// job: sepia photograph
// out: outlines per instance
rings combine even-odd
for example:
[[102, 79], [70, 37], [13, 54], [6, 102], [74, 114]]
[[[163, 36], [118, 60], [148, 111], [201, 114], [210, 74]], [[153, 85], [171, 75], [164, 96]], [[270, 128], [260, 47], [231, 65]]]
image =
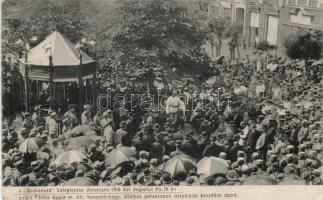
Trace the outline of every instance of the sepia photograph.
[[[226, 189], [247, 186], [297, 186], [317, 187], [323, 183], [323, 0], [1, 0], [1, 110], [2, 128], [1, 132], [2, 188], [30, 188], [25, 191], [55, 196], [19, 196], [18, 192], [6, 195], [17, 195], [17, 199], [33, 200], [65, 199], [65, 196], [55, 197], [56, 192], [62, 194], [88, 192], [106, 196], [87, 196], [82, 199], [156, 199], [161, 198], [200, 199], [239, 198], [233, 193], [196, 195], [177, 190], [178, 186], [205, 186]], [[63, 189], [67, 186], [86, 186], [86, 190]], [[129, 192], [124, 196], [110, 196], [114, 192]], [[323, 199], [322, 189], [321, 195], [311, 199], [318, 200]], [[132, 186], [120, 190], [118, 186]], [[248, 196], [254, 192], [249, 188]], [[15, 199], [9, 196], [3, 199]]]

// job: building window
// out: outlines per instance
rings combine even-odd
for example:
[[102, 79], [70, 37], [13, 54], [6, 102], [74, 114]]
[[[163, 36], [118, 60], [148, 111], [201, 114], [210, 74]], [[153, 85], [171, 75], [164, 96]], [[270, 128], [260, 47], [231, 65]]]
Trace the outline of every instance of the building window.
[[318, 0], [309, 0], [309, 7], [315, 7], [315, 9], [318, 5]]
[[288, 0], [288, 4], [286, 5], [292, 6], [296, 6], [297, 4], [297, 0]]
[[308, 6], [308, 0], [298, 0], [298, 6]]

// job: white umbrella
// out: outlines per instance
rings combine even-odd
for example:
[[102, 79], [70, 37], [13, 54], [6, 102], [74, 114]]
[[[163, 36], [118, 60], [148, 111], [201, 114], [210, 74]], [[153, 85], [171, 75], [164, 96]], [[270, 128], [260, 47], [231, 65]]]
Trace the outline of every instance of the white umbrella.
[[37, 151], [39, 150], [39, 146], [37, 144], [33, 139], [29, 138], [27, 139], [23, 142], [21, 143], [19, 147], [19, 151], [24, 152], [28, 152]]
[[73, 162], [79, 163], [83, 161], [87, 160], [87, 157], [78, 151], [72, 150], [70, 151], [62, 152], [62, 153], [58, 155], [58, 156], [53, 163], [53, 165], [68, 164], [75, 163]]

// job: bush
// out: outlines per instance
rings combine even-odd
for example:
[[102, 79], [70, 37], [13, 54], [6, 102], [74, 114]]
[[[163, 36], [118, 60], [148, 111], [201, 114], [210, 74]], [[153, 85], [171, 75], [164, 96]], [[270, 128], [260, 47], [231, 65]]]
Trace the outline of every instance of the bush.
[[284, 41], [284, 45], [286, 49], [286, 53], [290, 58], [295, 59], [318, 59], [321, 57], [322, 49], [322, 33], [318, 31], [310, 32], [312, 31], [304, 30], [300, 30], [298, 33], [289, 35]]
[[257, 49], [260, 50], [265, 51], [270, 50], [276, 48], [276, 46], [272, 45], [271, 45], [266, 41], [262, 41], [258, 43], [260, 44], [257, 45]]

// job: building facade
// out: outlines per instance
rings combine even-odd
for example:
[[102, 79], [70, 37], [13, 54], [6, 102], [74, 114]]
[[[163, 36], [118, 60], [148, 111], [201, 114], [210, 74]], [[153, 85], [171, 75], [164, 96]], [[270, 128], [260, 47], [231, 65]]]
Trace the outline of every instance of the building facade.
[[300, 28], [303, 28], [309, 30], [317, 30], [323, 32], [323, 0], [285, 0], [281, 2], [279, 20], [279, 28], [278, 49], [278, 53], [283, 55], [285, 51], [283, 43], [284, 43], [284, 38], [291, 34], [297, 33]]
[[253, 47], [256, 42], [266, 41], [270, 45], [277, 46], [277, 54], [284, 55], [285, 50], [284, 47], [284, 41], [286, 37], [297, 32], [301, 27], [310, 30], [318, 30], [323, 32], [323, 0], [248, 0], [246, 10], [246, 14], [244, 30], [244, 36], [249, 47]]
[[279, 4], [278, 0], [249, 0], [247, 4], [246, 12], [246, 16], [244, 30], [245, 35], [244, 35], [248, 46], [251, 47], [255, 46], [255, 42], [266, 41], [271, 45], [278, 46], [279, 18]]

